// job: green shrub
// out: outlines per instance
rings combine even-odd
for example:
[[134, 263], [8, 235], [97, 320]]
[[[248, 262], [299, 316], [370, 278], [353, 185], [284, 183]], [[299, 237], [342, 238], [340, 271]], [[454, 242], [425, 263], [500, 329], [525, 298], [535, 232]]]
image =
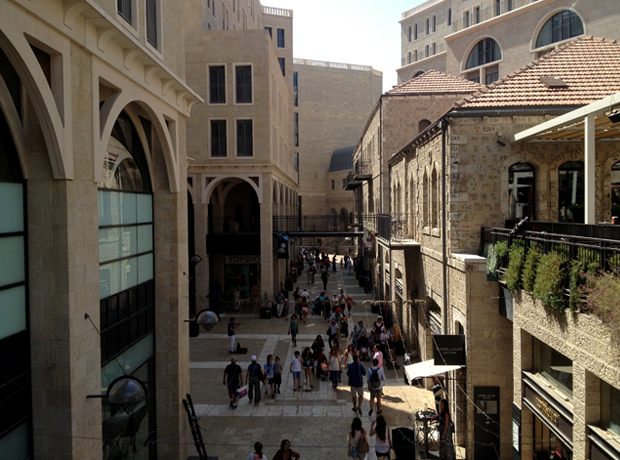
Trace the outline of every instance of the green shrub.
[[584, 274], [594, 275], [599, 269], [599, 254], [593, 250], [585, 248], [578, 248], [576, 259], [572, 260], [570, 264], [570, 271], [569, 275], [570, 279], [570, 289], [569, 306], [572, 311], [576, 311], [580, 310], [582, 306], [582, 302], [580, 299], [580, 288], [586, 281]]
[[587, 281], [579, 290], [580, 296], [584, 301], [588, 309], [598, 316], [607, 325], [614, 331], [615, 340], [620, 342], [620, 273], [616, 270], [609, 272], [599, 271], [596, 275], [590, 274], [585, 275]]
[[538, 263], [543, 253], [542, 248], [539, 244], [532, 243], [528, 249], [523, 266], [522, 275], [522, 281], [523, 289], [529, 292], [533, 292], [535, 282]]
[[494, 253], [498, 263], [498, 267], [505, 267], [506, 265], [509, 253], [509, 249], [507, 241], [499, 241], [495, 243], [494, 248]]
[[534, 298], [540, 299], [544, 305], [556, 311], [563, 311], [567, 306], [567, 300], [564, 296], [563, 291], [566, 276], [565, 261], [563, 256], [555, 252], [551, 252], [541, 257], [538, 266], [533, 292]]
[[502, 281], [506, 283], [507, 288], [513, 293], [521, 289], [521, 273], [525, 256], [525, 249], [523, 244], [513, 244], [510, 250], [508, 267], [502, 277]]

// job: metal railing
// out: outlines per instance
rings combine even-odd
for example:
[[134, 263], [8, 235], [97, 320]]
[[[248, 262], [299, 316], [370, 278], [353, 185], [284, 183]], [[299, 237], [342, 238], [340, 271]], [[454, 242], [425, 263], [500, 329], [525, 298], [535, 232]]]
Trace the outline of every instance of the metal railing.
[[260, 222], [258, 216], [248, 216], [241, 219], [231, 218], [209, 217], [208, 222], [208, 230], [209, 234], [220, 234], [224, 233], [229, 234], [242, 233], [260, 233]]
[[273, 231], [276, 232], [345, 232], [359, 231], [359, 228], [355, 228], [351, 225], [356, 223], [351, 214], [346, 215], [308, 216], [273, 216]]
[[363, 216], [363, 220], [364, 228], [370, 231], [375, 231], [378, 236], [386, 240], [399, 242], [406, 241], [414, 241], [413, 236], [409, 230], [412, 226], [410, 224], [413, 217], [413, 213], [393, 213], [387, 214], [367, 215]]
[[371, 175], [371, 162], [372, 161], [363, 159], [361, 160], [356, 162], [354, 166], [354, 173], [357, 175]]

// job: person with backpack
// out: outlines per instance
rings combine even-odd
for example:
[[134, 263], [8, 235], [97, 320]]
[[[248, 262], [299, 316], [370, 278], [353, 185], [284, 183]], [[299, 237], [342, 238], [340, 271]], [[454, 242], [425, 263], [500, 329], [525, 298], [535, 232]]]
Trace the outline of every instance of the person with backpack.
[[376, 398], [377, 410], [377, 414], [382, 414], [381, 405], [381, 397], [382, 389], [385, 383], [385, 375], [383, 370], [378, 365], [379, 363], [377, 359], [373, 359], [372, 364], [374, 365], [367, 371], [367, 381], [370, 394], [370, 410], [368, 414], [370, 417], [373, 412], [374, 402]]
[[353, 354], [353, 362], [347, 366], [347, 375], [349, 378], [349, 382], [351, 391], [353, 406], [353, 411], [358, 412], [361, 416], [362, 412], [361, 406], [363, 399], [363, 377], [367, 374], [364, 365], [359, 360], [357, 354]]
[[254, 355], [252, 355], [251, 360], [252, 361], [248, 368], [246, 375], [246, 385], [249, 381], [248, 390], [248, 395], [249, 403], [254, 402], [254, 406], [258, 406], [261, 399], [261, 388], [260, 386], [263, 373], [260, 364], [257, 363], [257, 357]]
[[364, 460], [369, 450], [369, 445], [366, 433], [362, 426], [361, 418], [355, 417], [351, 425], [351, 430], [348, 437], [348, 455], [354, 459], [360, 460]]

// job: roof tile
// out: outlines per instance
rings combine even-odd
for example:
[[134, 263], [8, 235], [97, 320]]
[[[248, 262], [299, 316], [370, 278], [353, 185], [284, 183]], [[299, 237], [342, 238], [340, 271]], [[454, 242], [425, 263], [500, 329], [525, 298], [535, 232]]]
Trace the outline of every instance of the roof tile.
[[437, 70], [431, 69], [395, 87], [385, 94], [390, 95], [420, 94], [459, 93], [465, 93], [477, 91], [481, 88], [481, 84], [466, 80], [460, 77], [448, 74]]

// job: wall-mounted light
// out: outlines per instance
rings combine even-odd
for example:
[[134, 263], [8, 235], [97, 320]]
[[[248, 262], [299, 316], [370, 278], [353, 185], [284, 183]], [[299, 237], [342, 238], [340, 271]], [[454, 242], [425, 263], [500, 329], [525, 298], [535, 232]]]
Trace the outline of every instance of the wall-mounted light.
[[497, 134], [498, 137], [497, 142], [500, 146], [505, 147], [506, 145], [506, 143], [501, 140], [502, 132], [501, 131], [497, 132]]

